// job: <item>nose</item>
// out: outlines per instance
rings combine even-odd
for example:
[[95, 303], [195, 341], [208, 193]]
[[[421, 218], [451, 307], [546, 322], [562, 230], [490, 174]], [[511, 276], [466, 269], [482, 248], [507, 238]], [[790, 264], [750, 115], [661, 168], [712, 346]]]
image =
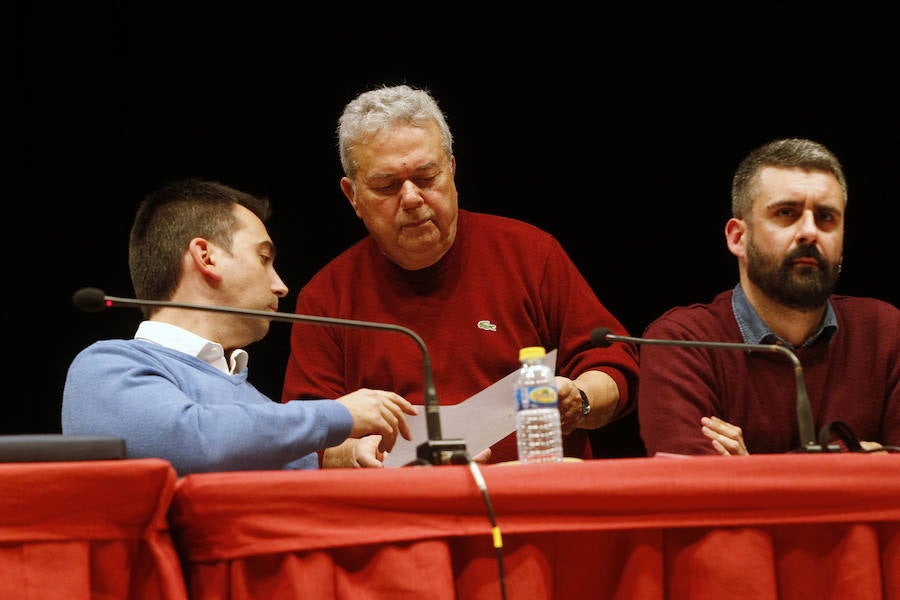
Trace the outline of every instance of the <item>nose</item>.
[[279, 298], [283, 298], [287, 296], [289, 289], [278, 274], [273, 271], [273, 279], [271, 289], [273, 293]]
[[814, 214], [811, 210], [806, 210], [801, 215], [797, 223], [797, 233], [796, 237], [798, 242], [804, 242], [808, 243], [816, 239], [819, 231]]
[[415, 209], [422, 205], [424, 202], [421, 195], [420, 190], [411, 180], [405, 180], [400, 191], [400, 203], [402, 208], [407, 209]]

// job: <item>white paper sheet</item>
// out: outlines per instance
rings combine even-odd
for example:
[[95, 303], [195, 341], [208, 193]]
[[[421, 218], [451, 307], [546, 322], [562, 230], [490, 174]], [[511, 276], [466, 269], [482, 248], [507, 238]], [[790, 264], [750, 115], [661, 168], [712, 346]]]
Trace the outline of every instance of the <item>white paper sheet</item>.
[[[468, 454], [473, 457], [515, 430], [515, 404], [512, 391], [512, 384], [518, 368], [510, 374], [459, 404], [440, 407], [440, 418], [442, 439], [461, 439], [465, 441]], [[388, 454], [384, 462], [386, 467], [396, 467], [403, 466], [415, 460], [417, 447], [428, 440], [424, 407], [418, 406], [419, 414], [415, 416], [407, 416], [412, 435], [412, 442], [398, 437], [393, 449]], [[555, 370], [557, 350], [553, 349], [545, 358], [544, 362]]]

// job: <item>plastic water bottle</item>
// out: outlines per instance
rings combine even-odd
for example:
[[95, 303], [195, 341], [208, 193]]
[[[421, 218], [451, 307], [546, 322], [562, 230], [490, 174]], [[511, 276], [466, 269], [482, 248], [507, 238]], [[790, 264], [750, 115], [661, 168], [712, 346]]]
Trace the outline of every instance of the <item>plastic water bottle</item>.
[[519, 357], [522, 365], [513, 383], [517, 412], [516, 418], [517, 430], [518, 460], [522, 463], [561, 462], [563, 457], [561, 428], [558, 407], [558, 398], [554, 371], [543, 362], [546, 353], [542, 346], [520, 348]]

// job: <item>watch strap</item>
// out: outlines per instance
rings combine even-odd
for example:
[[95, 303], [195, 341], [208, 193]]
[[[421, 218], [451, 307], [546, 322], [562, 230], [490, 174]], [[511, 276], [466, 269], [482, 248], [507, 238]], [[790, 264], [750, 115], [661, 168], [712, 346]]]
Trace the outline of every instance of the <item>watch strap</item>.
[[585, 392], [581, 389], [576, 386], [576, 387], [581, 397], [581, 413], [583, 417], [587, 416], [591, 411], [591, 405], [587, 396]]

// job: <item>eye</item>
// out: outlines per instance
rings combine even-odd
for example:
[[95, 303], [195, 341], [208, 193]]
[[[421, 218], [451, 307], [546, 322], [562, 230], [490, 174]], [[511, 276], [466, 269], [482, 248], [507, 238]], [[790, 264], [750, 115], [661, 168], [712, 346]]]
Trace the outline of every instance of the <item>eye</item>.
[[391, 194], [398, 188], [399, 184], [396, 182], [391, 181], [379, 185], [371, 186], [370, 190], [371, 189], [376, 192], [382, 194]]
[[821, 211], [816, 218], [820, 221], [831, 223], [837, 220], [837, 216], [831, 211]]
[[775, 215], [779, 217], [790, 217], [794, 215], [795, 211], [793, 207], [787, 206], [782, 206], [776, 210]]

